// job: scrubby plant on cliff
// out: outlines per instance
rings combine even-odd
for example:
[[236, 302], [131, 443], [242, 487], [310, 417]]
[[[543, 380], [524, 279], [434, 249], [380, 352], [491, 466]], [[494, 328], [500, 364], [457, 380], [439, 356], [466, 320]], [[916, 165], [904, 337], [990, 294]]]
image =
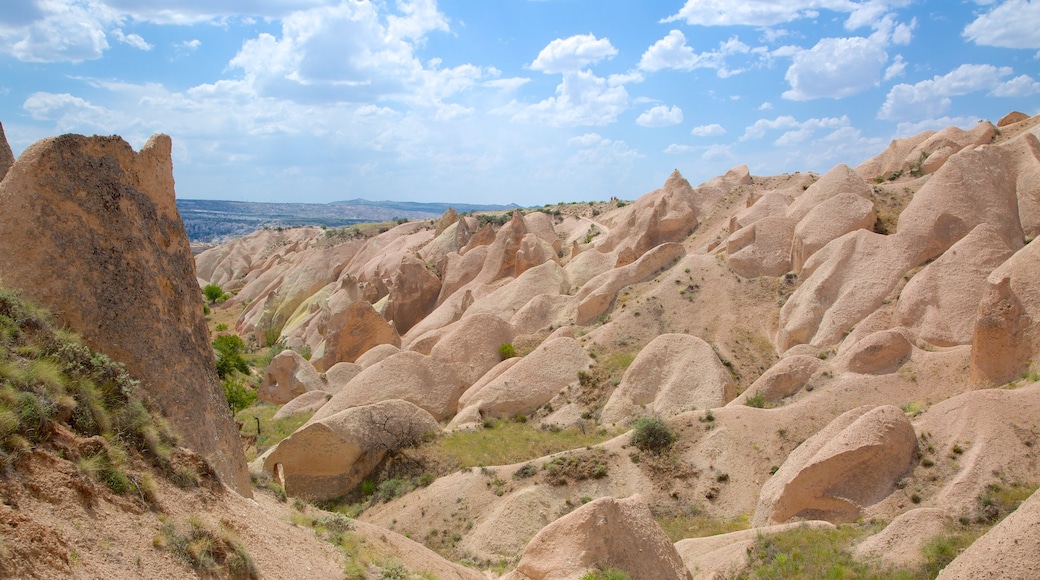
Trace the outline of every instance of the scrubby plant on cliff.
[[135, 474], [129, 471], [131, 453], [136, 451], [167, 471], [176, 438], [166, 422], [139, 394], [137, 381], [131, 378], [122, 365], [91, 349], [73, 334], [56, 329], [46, 312], [22, 300], [12, 291], [0, 289], [0, 467], [12, 464], [20, 455], [35, 447], [47, 447], [60, 424], [83, 438], [97, 437], [71, 451], [67, 458], [77, 461], [81, 472], [97, 479], [117, 493], [134, 492], [147, 502], [154, 491], [147, 473]]
[[639, 419], [635, 424], [631, 441], [632, 445], [644, 451], [657, 453], [669, 448], [674, 442], [676, 437], [666, 422], [657, 416]]

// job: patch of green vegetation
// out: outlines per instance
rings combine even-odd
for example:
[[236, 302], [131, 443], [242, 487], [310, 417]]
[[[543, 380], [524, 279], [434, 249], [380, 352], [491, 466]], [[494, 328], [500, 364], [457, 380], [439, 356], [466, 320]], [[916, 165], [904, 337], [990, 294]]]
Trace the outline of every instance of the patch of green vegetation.
[[741, 576], [762, 580], [802, 578], [807, 579], [832, 579], [873, 578], [912, 579], [913, 575], [907, 571], [885, 570], [876, 565], [855, 560], [852, 556], [850, 549], [854, 541], [870, 532], [867, 528], [852, 526], [842, 526], [836, 529], [816, 529], [803, 526], [781, 533], [769, 535], [759, 535], [749, 553], [750, 575]]
[[13, 291], [0, 289], [0, 468], [6, 467], [20, 455], [36, 447], [47, 447], [58, 424], [65, 425], [81, 437], [101, 436], [94, 450], [82, 457], [73, 457], [81, 472], [103, 483], [116, 494], [135, 492], [146, 502], [154, 499], [154, 484], [147, 475], [131, 472], [131, 454], [138, 454], [169, 474], [173, 471], [169, 459], [178, 439], [167, 423], [140, 394], [138, 381], [131, 378], [122, 365], [88, 347], [74, 334], [56, 328], [47, 312], [20, 299]]
[[610, 438], [612, 433], [606, 430], [584, 432], [575, 428], [556, 430], [540, 429], [529, 422], [519, 423], [493, 419], [488, 421], [490, 428], [467, 432], [457, 432], [445, 435], [421, 447], [419, 452], [438, 463], [456, 468], [465, 468], [492, 465], [510, 465], [571, 449], [595, 445]]
[[748, 529], [751, 522], [746, 514], [730, 519], [713, 518], [703, 514], [698, 506], [693, 505], [683, 510], [669, 510], [663, 511], [657, 510], [653, 511], [654, 518], [673, 543], [683, 539], [703, 537], [733, 532]]
[[224, 292], [221, 286], [211, 283], [204, 286], [202, 290], [205, 297], [211, 304], [222, 303], [231, 297], [228, 294]]
[[232, 578], [259, 578], [258, 570], [242, 544], [228, 526], [222, 525], [219, 531], [212, 531], [198, 516], [191, 516], [187, 523], [187, 529], [171, 521], [163, 522], [158, 535], [153, 538], [153, 544], [156, 548], [168, 550], [199, 573], [209, 576], [226, 576]]
[[657, 417], [640, 418], [635, 424], [631, 440], [632, 445], [644, 451], [658, 453], [667, 449], [673, 444], [676, 438], [674, 433], [665, 421]]
[[246, 437], [255, 440], [255, 444], [247, 452], [247, 459], [251, 460], [287, 437], [309, 420], [314, 413], [300, 413], [276, 420], [272, 417], [278, 412], [278, 407], [267, 403], [261, 403], [254, 406], [246, 408], [235, 414], [235, 419], [242, 424], [241, 434]]
[[516, 349], [512, 343], [504, 343], [498, 347], [498, 353], [502, 361], [506, 360], [517, 356]]
[[767, 402], [764, 394], [757, 390], [756, 393], [747, 397], [745, 400], [745, 404], [750, 407], [757, 408], [767, 408]]
[[604, 569], [587, 573], [582, 576], [582, 580], [628, 580], [629, 578], [628, 574], [623, 571], [608, 567]]

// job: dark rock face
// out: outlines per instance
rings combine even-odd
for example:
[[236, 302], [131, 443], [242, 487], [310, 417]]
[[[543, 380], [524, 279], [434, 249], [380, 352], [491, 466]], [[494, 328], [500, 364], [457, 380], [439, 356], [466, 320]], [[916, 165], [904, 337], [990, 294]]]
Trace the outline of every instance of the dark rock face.
[[0, 284], [17, 289], [23, 297], [49, 308], [60, 321], [83, 336], [92, 347], [123, 363], [182, 436], [182, 442], [207, 458], [225, 483], [243, 495], [250, 495], [249, 480], [238, 435], [215, 373], [214, 360], [205, 325], [195, 268], [185, 229], [176, 208], [169, 136], [153, 136], [138, 154], [120, 137], [63, 136], [39, 141], [24, 152], [0, 185]]
[[2, 124], [0, 124], [0, 181], [2, 181], [5, 175], [13, 164], [14, 164], [15, 160], [11, 149], [4, 133]]

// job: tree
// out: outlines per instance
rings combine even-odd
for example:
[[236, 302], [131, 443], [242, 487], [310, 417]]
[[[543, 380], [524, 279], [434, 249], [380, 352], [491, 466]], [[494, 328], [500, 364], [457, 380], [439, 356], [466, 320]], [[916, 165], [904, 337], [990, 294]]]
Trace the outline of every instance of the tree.
[[221, 379], [225, 379], [236, 370], [243, 373], [249, 373], [249, 367], [242, 355], [245, 350], [245, 345], [241, 338], [236, 335], [231, 334], [217, 336], [213, 341], [212, 345], [217, 354], [216, 368], [218, 375]]
[[222, 301], [227, 299], [228, 295], [223, 290], [221, 286], [212, 283], [206, 285], [203, 289], [203, 293], [206, 298], [211, 304], [217, 302], [218, 300]]

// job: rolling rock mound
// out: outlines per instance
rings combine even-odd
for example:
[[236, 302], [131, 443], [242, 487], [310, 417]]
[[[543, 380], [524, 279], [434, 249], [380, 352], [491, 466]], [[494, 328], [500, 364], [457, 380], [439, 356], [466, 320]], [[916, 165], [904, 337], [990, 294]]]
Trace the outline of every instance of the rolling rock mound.
[[[449, 474], [399, 499], [369, 507], [361, 519], [419, 538], [456, 559], [514, 562], [509, 578], [577, 578], [594, 569], [622, 568], [633, 578], [735, 575], [746, 569], [754, 530], [666, 546], [653, 520], [697, 506], [702, 516], [747, 522], [764, 533], [783, 533], [799, 522], [820, 528], [871, 518], [892, 523], [853, 552], [903, 567], [922, 562], [920, 546], [959, 521], [986, 519], [978, 498], [994, 485], [1040, 485], [1040, 384], [1034, 384], [1040, 360], [1040, 250], [1033, 239], [1040, 226], [1040, 117], [1008, 116], [997, 130], [987, 122], [966, 131], [952, 128], [901, 139], [855, 168], [841, 163], [825, 172], [752, 177], [744, 165], [695, 187], [674, 171], [662, 187], [630, 203], [559, 204], [490, 218], [446, 213], [439, 221], [404, 223], [367, 237], [352, 229], [262, 231], [198, 255], [199, 279], [238, 291], [223, 307], [240, 312], [236, 331], [260, 343], [276, 339], [315, 356], [292, 359], [293, 376], [308, 377], [279, 398], [316, 393], [290, 407], [320, 408], [309, 422], [267, 457], [267, 470], [301, 496], [331, 499], [370, 475], [378, 454], [356, 423], [379, 409], [420, 430], [480, 430], [490, 418], [516, 418], [546, 429], [605, 429], [610, 441], [515, 464]], [[1035, 498], [956, 561], [949, 572], [965, 578], [1022, 527], [1028, 527]], [[625, 429], [643, 415], [663, 417], [679, 438], [661, 458], [633, 449]], [[598, 477], [529, 476], [535, 467], [596, 464]], [[655, 571], [628, 565], [629, 544], [645, 545]]]
[[193, 259], [186, 234], [175, 205], [170, 137], [156, 134], [138, 153], [120, 138], [66, 135], [37, 142], [19, 156], [0, 184], [0, 285], [17, 289], [22, 297], [48, 308], [64, 324], [84, 337], [92, 347], [123, 363], [182, 436], [183, 443], [207, 457], [225, 483], [248, 497], [251, 492], [245, 462], [237, 433], [215, 371], [214, 358], [202, 313]]

